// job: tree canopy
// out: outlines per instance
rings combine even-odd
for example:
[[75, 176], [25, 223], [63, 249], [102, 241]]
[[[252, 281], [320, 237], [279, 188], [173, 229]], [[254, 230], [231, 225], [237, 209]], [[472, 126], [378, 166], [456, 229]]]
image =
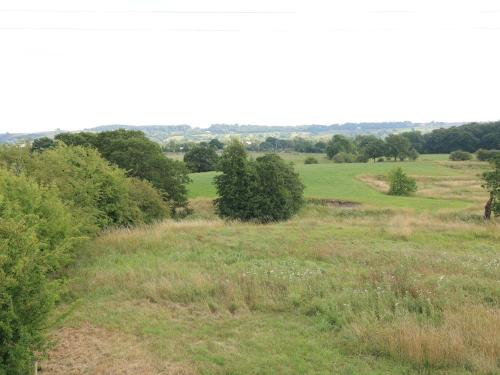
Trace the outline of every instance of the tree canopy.
[[258, 158], [254, 161], [248, 159], [244, 147], [234, 139], [225, 149], [219, 163], [219, 168], [222, 173], [215, 177], [215, 183], [219, 197], [215, 201], [217, 213], [223, 218], [243, 220], [245, 221], [252, 220], [263, 222], [286, 220], [296, 213], [303, 203], [303, 186], [298, 176], [291, 165], [286, 163], [277, 154], [268, 154]]
[[76, 145], [92, 147], [97, 149], [105, 159], [125, 170], [131, 176], [149, 181], [155, 187], [163, 192], [164, 199], [168, 201], [174, 212], [177, 207], [187, 207], [187, 190], [185, 185], [189, 182], [188, 171], [184, 163], [167, 158], [162, 153], [160, 146], [146, 137], [143, 132], [120, 129], [113, 131], [108, 131], [95, 134], [82, 132], [78, 133], [65, 133], [57, 135], [56, 138], [69, 145]]

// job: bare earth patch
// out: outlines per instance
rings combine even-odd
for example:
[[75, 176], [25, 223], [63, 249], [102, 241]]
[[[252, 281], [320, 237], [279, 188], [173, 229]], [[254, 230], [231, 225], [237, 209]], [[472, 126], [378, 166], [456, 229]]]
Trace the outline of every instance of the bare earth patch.
[[77, 328], [66, 327], [58, 330], [53, 336], [56, 345], [48, 354], [47, 360], [43, 361], [40, 366], [39, 374], [63, 375], [90, 374], [94, 375], [123, 374], [139, 374], [143, 375], [164, 374], [186, 375], [196, 373], [193, 369], [188, 366], [181, 364], [160, 362], [154, 359], [145, 349], [135, 337], [86, 324]]

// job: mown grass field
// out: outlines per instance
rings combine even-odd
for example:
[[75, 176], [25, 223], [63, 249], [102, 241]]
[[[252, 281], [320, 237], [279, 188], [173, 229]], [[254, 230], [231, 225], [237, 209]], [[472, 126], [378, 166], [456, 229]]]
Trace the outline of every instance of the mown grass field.
[[384, 176], [396, 163], [358, 164], [333, 164], [323, 159], [319, 165], [304, 165], [299, 161], [306, 156], [292, 154], [287, 157], [293, 159], [306, 187], [306, 197], [347, 200], [362, 203], [354, 208], [342, 208], [310, 203], [291, 221], [275, 224], [227, 223], [216, 218], [210, 204], [215, 192], [210, 184], [213, 173], [195, 174], [190, 189], [195, 215], [180, 222], [170, 220], [148, 227], [110, 231], [81, 248], [76, 263], [68, 272], [68, 293], [57, 312], [64, 316], [53, 331], [55, 345], [41, 371], [55, 374], [108, 374], [112, 373], [151, 374], [494, 374], [500, 372], [500, 222], [485, 224], [479, 217], [485, 193], [476, 187], [485, 164], [472, 162], [450, 164], [445, 157], [433, 156], [411, 163], [397, 163], [419, 180], [420, 195], [408, 198], [390, 197], [384, 194]]
[[[310, 198], [320, 198], [346, 200], [378, 207], [393, 207], [414, 209], [418, 210], [459, 209], [471, 208], [471, 202], [479, 195], [486, 197], [485, 193], [481, 191], [470, 194], [465, 194], [457, 199], [441, 199], [439, 194], [432, 196], [423, 196], [419, 193], [414, 197], [398, 197], [388, 196], [358, 178], [367, 175], [374, 176], [387, 175], [391, 169], [400, 166], [409, 174], [413, 176], [427, 179], [427, 185], [441, 182], [443, 178], [454, 180], [466, 178], [475, 180], [476, 185], [480, 188], [479, 175], [483, 169], [487, 167], [485, 163], [474, 163], [474, 168], [450, 168], [450, 165], [455, 167], [463, 165], [447, 162], [447, 155], [424, 155], [418, 162], [351, 163], [347, 164], [335, 164], [320, 154], [281, 153], [281, 157], [293, 162], [305, 186], [305, 197]], [[212, 181], [216, 172], [191, 174], [192, 181], [189, 187], [189, 197], [194, 198], [216, 198], [216, 191]], [[304, 158], [312, 156], [318, 159], [319, 164], [304, 165]], [[464, 187], [458, 184], [455, 191]], [[257, 157], [259, 153], [253, 153], [252, 156]]]

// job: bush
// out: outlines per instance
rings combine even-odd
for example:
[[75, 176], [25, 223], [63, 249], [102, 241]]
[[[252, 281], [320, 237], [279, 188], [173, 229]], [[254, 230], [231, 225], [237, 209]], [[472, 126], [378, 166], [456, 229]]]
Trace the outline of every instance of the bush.
[[365, 154], [359, 154], [355, 157], [355, 161], [359, 163], [365, 163], [369, 161], [369, 157]]
[[87, 227], [85, 231], [92, 233], [101, 228], [112, 226], [126, 226], [142, 222], [143, 218], [136, 202], [131, 199], [129, 192], [130, 186], [124, 170], [110, 165], [100, 155], [96, 150], [79, 146], [69, 146], [62, 145], [54, 149], [48, 150], [34, 157], [29, 171], [42, 185], [55, 185], [62, 200], [71, 206]]
[[496, 156], [496, 155], [500, 155], [500, 151], [498, 150], [492, 150], [478, 149], [476, 153], [476, 158], [480, 161], [489, 161], [493, 160]]
[[204, 145], [197, 145], [184, 154], [184, 161], [188, 169], [192, 172], [201, 172], [212, 171], [216, 169], [218, 160], [218, 156], [213, 147]]
[[391, 195], [403, 196], [407, 196], [413, 193], [417, 190], [416, 180], [406, 175], [401, 168], [398, 167], [392, 171], [389, 175], [390, 188], [388, 194]]
[[174, 213], [178, 207], [188, 207], [186, 184], [190, 181], [188, 174], [188, 170], [183, 162], [173, 160], [165, 157], [162, 153], [160, 146], [147, 138], [143, 132], [119, 129], [115, 131], [107, 131], [96, 134], [92, 133], [67, 133], [59, 134], [55, 138], [62, 141], [68, 145], [83, 146], [96, 148], [106, 160], [127, 171], [128, 175], [149, 181], [158, 189], [166, 194], [162, 194]]
[[292, 166], [286, 163], [277, 154], [269, 154], [258, 158], [254, 161], [248, 160], [247, 155], [242, 145], [238, 141], [234, 141], [226, 147], [219, 164], [222, 174], [215, 177], [215, 183], [219, 197], [215, 201], [216, 211], [222, 218], [245, 220], [255, 220], [259, 222], [265, 222], [285, 220], [297, 212], [303, 203], [303, 186]]
[[459, 150], [455, 151], [453, 151], [449, 156], [449, 160], [456, 161], [464, 161], [471, 160], [472, 158], [472, 154], [468, 152]]
[[125, 170], [110, 165], [106, 160], [102, 158], [97, 150], [79, 146], [68, 146], [61, 144], [55, 148], [48, 149], [42, 153], [34, 153], [15, 147], [5, 147], [0, 150], [0, 164], [18, 173], [25, 173], [30, 175], [41, 185], [54, 187], [62, 201], [70, 207], [73, 214], [77, 219], [78, 230], [88, 234], [96, 233], [101, 228], [112, 226], [126, 226], [158, 220], [169, 215], [164, 211], [171, 208], [162, 197], [161, 193], [152, 187], [150, 183], [127, 177]]
[[356, 161], [356, 155], [354, 155], [354, 154], [341, 151], [334, 156], [333, 156], [332, 160], [336, 163], [352, 163]]
[[377, 159], [377, 162], [383, 162], [386, 160], [382, 157], [381, 157]]
[[136, 204], [139, 210], [138, 214], [133, 216], [140, 217], [140, 222], [146, 223], [148, 224], [169, 217], [171, 210], [166, 201], [162, 197], [160, 192], [148, 181], [130, 177], [128, 180], [129, 188], [128, 186], [130, 200]]
[[308, 157], [304, 160], [304, 164], [318, 164], [318, 160], [314, 157]]
[[32, 369], [35, 353], [43, 354], [45, 347], [44, 329], [46, 328], [49, 314], [58, 296], [59, 283], [50, 276], [68, 261], [77, 233], [70, 210], [59, 200], [54, 190], [39, 187], [35, 181], [22, 175], [18, 176], [0, 168], [0, 374], [30, 374]]

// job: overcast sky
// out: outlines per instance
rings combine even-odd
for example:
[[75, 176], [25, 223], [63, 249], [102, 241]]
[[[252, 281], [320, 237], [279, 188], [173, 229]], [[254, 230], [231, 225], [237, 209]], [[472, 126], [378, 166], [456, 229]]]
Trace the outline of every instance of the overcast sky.
[[273, 125], [318, 124], [370, 121], [480, 121], [500, 119], [500, 1], [496, 0], [376, 0], [210, 0], [161, 1], [157, 0], [0, 0], [0, 133], [62, 129], [72, 130], [107, 124], [186, 124], [208, 126], [213, 123], [266, 124]]

